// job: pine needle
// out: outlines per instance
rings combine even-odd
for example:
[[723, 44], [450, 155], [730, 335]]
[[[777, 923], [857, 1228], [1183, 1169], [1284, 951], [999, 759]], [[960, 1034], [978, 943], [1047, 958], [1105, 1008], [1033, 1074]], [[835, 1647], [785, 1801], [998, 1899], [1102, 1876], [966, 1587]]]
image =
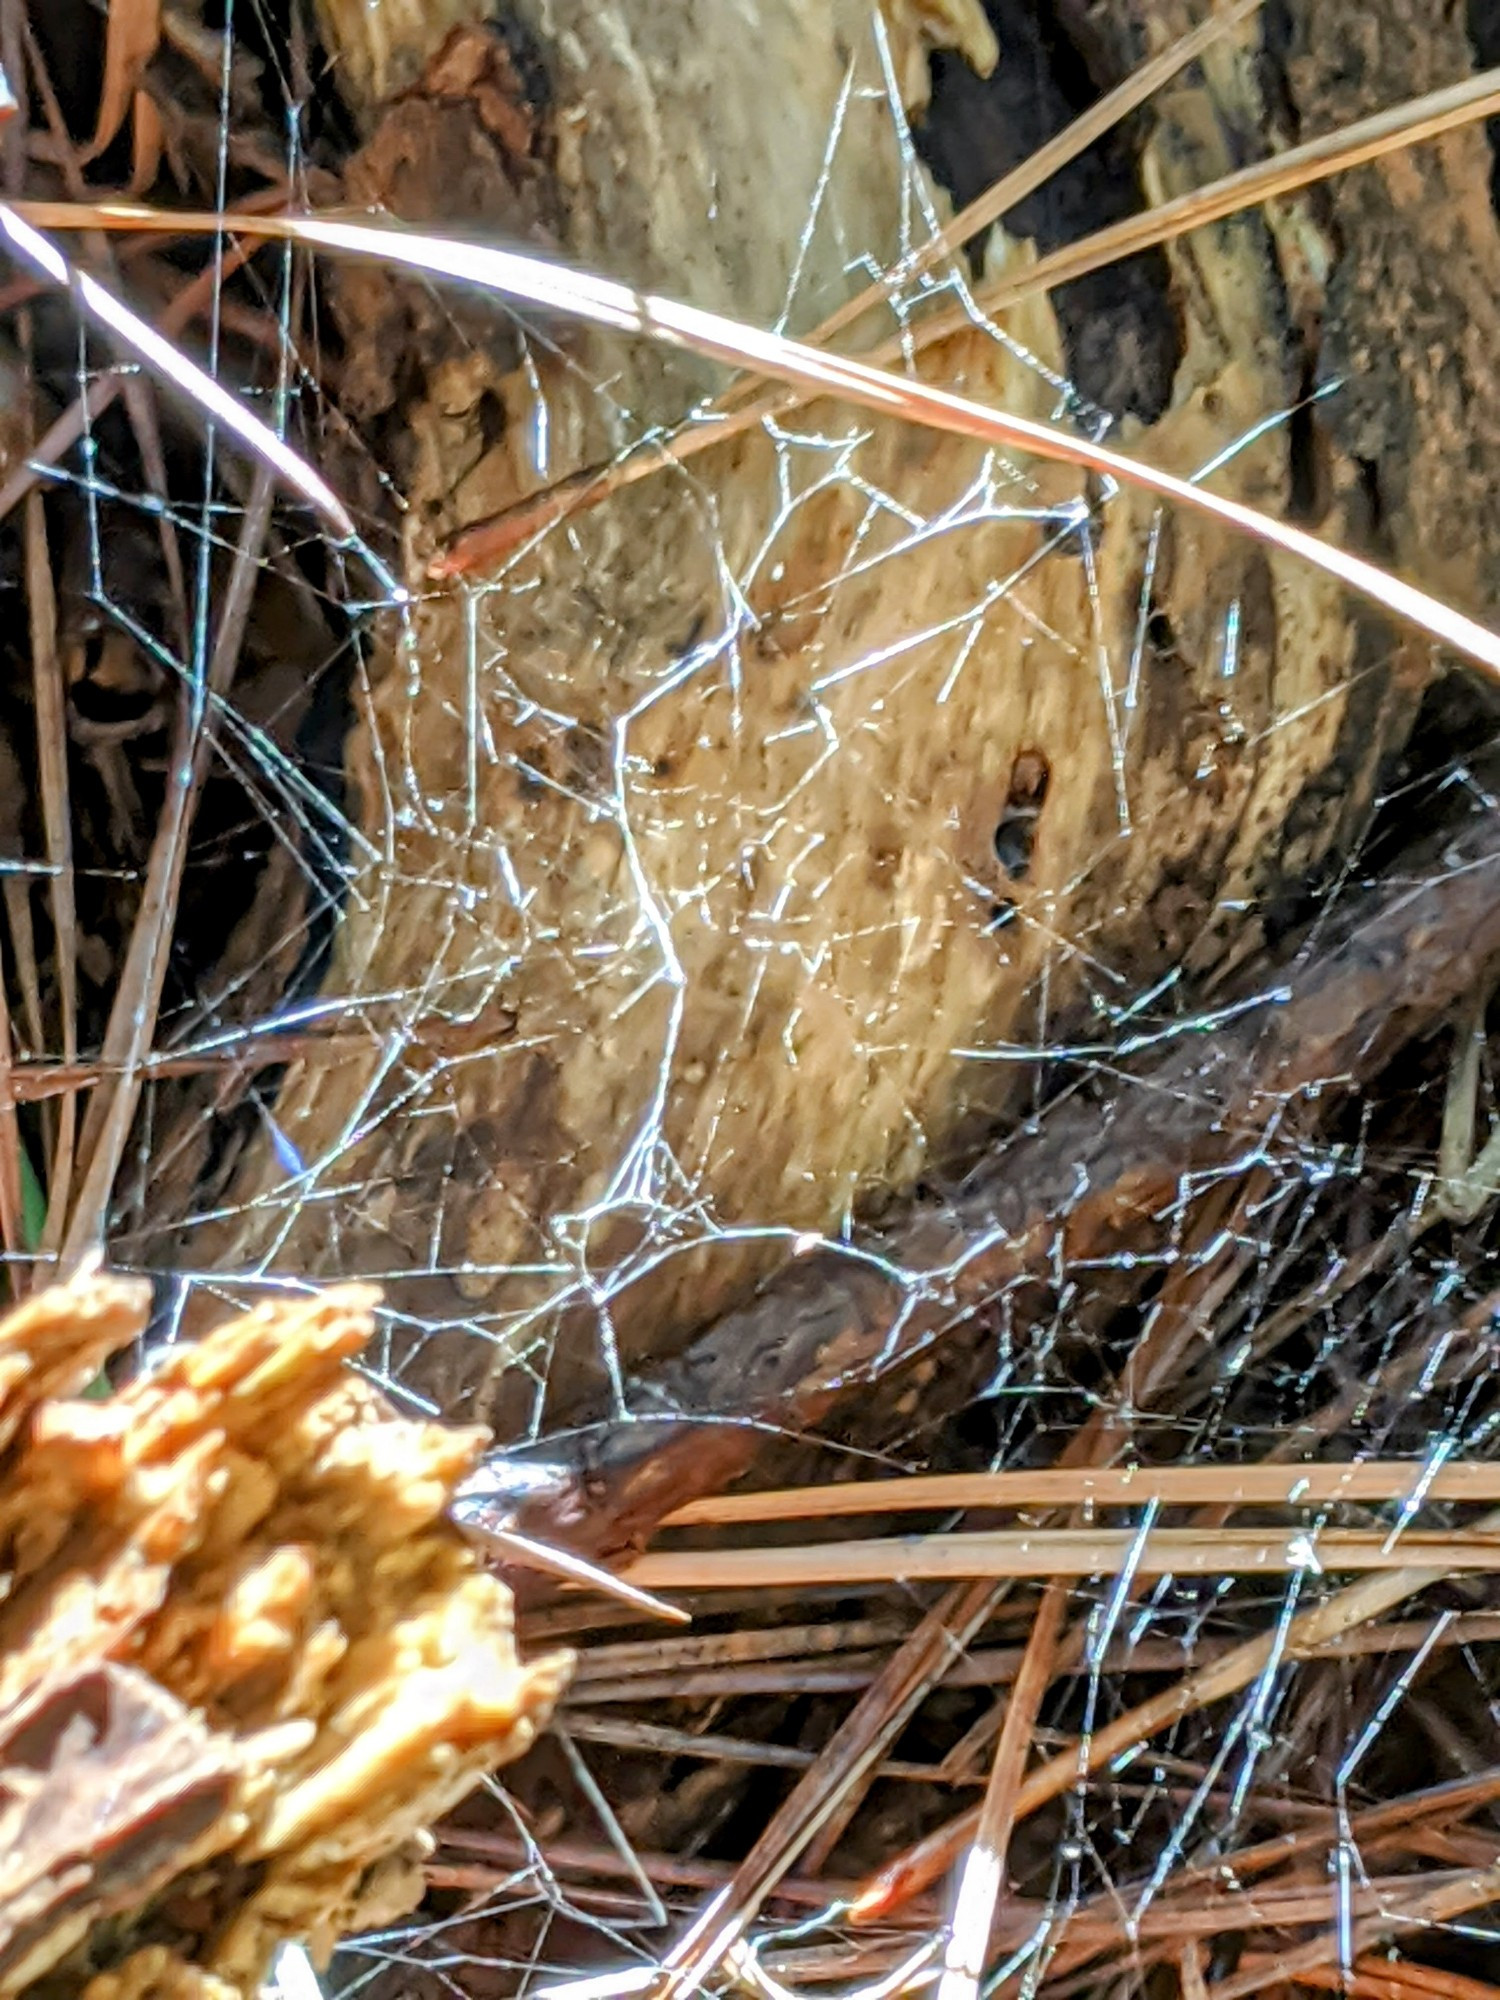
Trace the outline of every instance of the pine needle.
[[[9, 1006], [4, 984], [4, 950], [0, 946], [0, 1239], [8, 1258], [15, 1260], [24, 1247], [25, 1150], [19, 1129], [14, 1096], [10, 1088], [12, 1045]], [[13, 1300], [19, 1301], [26, 1293], [26, 1266], [17, 1261], [11, 1265], [11, 1287]]]
[[[1156, 467], [1042, 423], [989, 408], [961, 396], [739, 321], [516, 250], [433, 235], [391, 223], [356, 222], [331, 216], [272, 217], [169, 212], [124, 205], [29, 204], [26, 212], [78, 227], [152, 228], [179, 234], [233, 231], [382, 261], [524, 301], [536, 307], [676, 347], [914, 424], [1078, 467], [1195, 510], [1320, 570], [1500, 678], [1500, 636], [1437, 598], [1336, 545]], [[1494, 108], [1500, 108], [1500, 73], [1489, 72]], [[240, 408], [215, 385], [209, 385], [238, 412]]]
[[[38, 775], [48, 867], [48, 895], [53, 927], [53, 950], [62, 1051], [65, 1065], [76, 1061], [78, 1048], [78, 925], [65, 689], [59, 649], [57, 605], [41, 494], [28, 492], [22, 519]], [[50, 1251], [58, 1247], [73, 1174], [77, 1115], [75, 1097], [64, 1097], [54, 1126], [47, 1175], [49, 1198], [39, 1246]]]
[[[1130, 1709], [1032, 1770], [1022, 1785], [1017, 1802], [1017, 1817], [1024, 1817], [1078, 1784], [1082, 1777], [1134, 1749], [1188, 1715], [1235, 1694], [1285, 1658], [1295, 1657], [1372, 1621], [1397, 1604], [1444, 1580], [1447, 1569], [1422, 1565], [1366, 1576], [1294, 1616], [1283, 1628], [1253, 1636], [1156, 1695]], [[875, 1921], [940, 1877], [967, 1848], [977, 1825], [977, 1811], [960, 1815], [879, 1870], [862, 1889], [850, 1912], [856, 1921]], [[1500, 1536], [1500, 1511], [1485, 1516], [1477, 1531], [1488, 1537]]]
[[1500, 1501], [1500, 1463], [1448, 1461], [1429, 1469], [1422, 1462], [1369, 1460], [1349, 1463], [1079, 1467], [918, 1476], [706, 1497], [689, 1503], [665, 1519], [663, 1527], [765, 1523], [780, 1520], [975, 1508], [1203, 1506], [1309, 1507], [1343, 1503]]
[[624, 1573], [629, 1584], [656, 1591], [760, 1588], [782, 1590], [846, 1584], [910, 1583], [972, 1577], [1037, 1578], [1117, 1575], [1127, 1565], [1139, 1576], [1227, 1576], [1394, 1570], [1415, 1562], [1447, 1572], [1500, 1573], [1500, 1535], [1492, 1528], [1429, 1533], [1353, 1530], [1154, 1528], [1150, 1530], [1028, 1529], [839, 1540], [809, 1546], [669, 1551], [643, 1556]]
[[691, 1623], [691, 1615], [682, 1608], [660, 1599], [582, 1557], [538, 1541], [511, 1528], [484, 1524], [471, 1514], [460, 1518], [465, 1533], [496, 1561], [543, 1572], [612, 1597], [647, 1616], [678, 1624]]
[[[820, 322], [805, 338], [810, 345], [820, 346], [867, 311], [886, 303], [894, 290], [926, 274], [1020, 204], [1144, 103], [1182, 70], [1258, 11], [1264, 0], [1232, 0], [1146, 62], [957, 213], [942, 230]], [[719, 409], [730, 407], [737, 398], [732, 390], [719, 400]]]
[[[287, 487], [307, 501], [342, 542], [356, 541], [354, 522], [330, 486], [236, 397], [84, 271], [71, 264], [21, 213], [21, 204], [0, 202], [0, 233], [20, 260], [72, 296], [84, 317], [146, 362], [159, 380], [172, 386], [238, 439], [255, 456], [269, 466]], [[61, 205], [68, 213], [88, 214], [87, 206]], [[102, 226], [81, 221], [79, 227]]]
[[[861, 358], [880, 366], [897, 366], [948, 338], [973, 330], [975, 310], [991, 316], [1090, 272], [1349, 169], [1493, 115], [1500, 107], [1500, 70], [1491, 70], [1419, 97], [1291, 149], [1073, 243], [977, 291], [972, 303], [929, 315], [867, 349]], [[498, 558], [536, 531], [671, 463], [680, 464], [774, 417], [783, 417], [807, 398], [801, 393], [780, 393], [732, 409], [733, 394], [719, 400], [720, 415], [709, 415], [670, 439], [657, 440], [609, 466], [589, 468], [464, 531], [432, 568], [435, 576], [464, 574]], [[973, 207], [963, 214], [972, 230]]]
[[[1491, 69], [1299, 145], [1092, 234], [977, 292], [976, 301], [983, 310], [996, 313], [1042, 290], [1048, 290], [1267, 202], [1286, 198], [1335, 175], [1489, 117], [1500, 111], [1500, 70]], [[967, 314], [949, 313], [920, 330], [921, 341], [936, 339], [973, 322]]]
[[847, 1789], [880, 1762], [922, 1700], [984, 1623], [996, 1600], [994, 1587], [971, 1585], [947, 1594], [909, 1635], [763, 1830], [725, 1888], [705, 1906], [665, 1956], [649, 1989], [653, 2000], [684, 2000], [740, 1943], [748, 1923], [819, 1827], [837, 1808]]

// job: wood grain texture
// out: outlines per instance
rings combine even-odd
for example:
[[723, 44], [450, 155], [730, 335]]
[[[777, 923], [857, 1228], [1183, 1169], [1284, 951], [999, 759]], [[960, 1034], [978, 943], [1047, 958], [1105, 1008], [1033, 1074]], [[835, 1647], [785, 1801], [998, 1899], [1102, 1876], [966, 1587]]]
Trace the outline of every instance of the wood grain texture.
[[[822, 405], [616, 495], [511, 559], [479, 589], [424, 590], [372, 673], [349, 758], [369, 858], [357, 868], [325, 990], [350, 1010], [384, 995], [366, 1057], [291, 1067], [274, 1115], [307, 1170], [294, 1184], [268, 1144], [240, 1178], [228, 1216], [191, 1232], [186, 1255], [218, 1270], [379, 1271], [428, 1336], [411, 1374], [448, 1408], [519, 1420], [550, 1372], [671, 1352], [785, 1257], [791, 1232], [829, 1232], [1005, 1117], [1023, 1066], [981, 1054], [1036, 1044], [1175, 967], [1212, 992], [1345, 854], [1430, 670], [1428, 650], [1377, 624], [1325, 580], [1206, 524], [1113, 495], [1083, 542], [1059, 511], [1098, 499], [1052, 469], [990, 459], [976, 447]], [[977, 11], [888, 6], [886, 70], [865, 7], [539, 4], [523, 8], [531, 128], [447, 95], [454, 44], [429, 59], [430, 104], [491, 134], [514, 225], [613, 275], [753, 320], [807, 327], [901, 248], [913, 200], [936, 199], [901, 140], [883, 79], [918, 80], [935, 30], [985, 53]], [[1420, 530], [1454, 446], [1449, 404], [1415, 386], [1371, 476], [1356, 404], [1284, 420], [1337, 364], [1358, 377], [1391, 299], [1359, 321], [1353, 274], [1454, 262], [1454, 244], [1422, 233], [1432, 161], [1368, 172], [1359, 193], [1216, 224], [1167, 253], [1179, 349], [1165, 412], [1119, 430], [1132, 449], [1241, 498], [1396, 557], [1423, 580], [1488, 599]], [[405, 354], [403, 383], [363, 387], [404, 490], [411, 580], [453, 532], [683, 414], [717, 378], [680, 358], [567, 326], [480, 341], [464, 314]], [[1276, 144], [1305, 98], [1309, 126], [1466, 71], [1457, 30], [1408, 77], [1398, 56], [1355, 73], [1334, 105], [1332, 32], [1290, 7], [1301, 56], [1223, 47], [1156, 104], [1139, 151], [1147, 193], [1175, 195]], [[1055, 414], [1068, 349], [1041, 300], [923, 355], [923, 374], [1030, 416]], [[1121, 61], [1190, 16], [1121, 2], [1088, 10], [1092, 47]], [[430, 1053], [399, 1025], [446, 1013], [495, 1032], [458, 1062]], [[1445, 182], [1486, 172], [1477, 132], [1434, 147]], [[1457, 223], [1483, 270], [1500, 255], [1491, 215], [1471, 198]], [[355, 75], [376, 73], [357, 15], [327, 8]], [[367, 167], [411, 97], [388, 113], [366, 101]], [[1369, 31], [1383, 51], [1407, 12], [1380, 0]], [[1031, 250], [997, 235], [986, 268], [1016, 268]], [[1500, 413], [1500, 393], [1473, 369], [1463, 394]], [[430, 220], [444, 191], [402, 186]], [[1020, 786], [1025, 853], [1006, 846]]]

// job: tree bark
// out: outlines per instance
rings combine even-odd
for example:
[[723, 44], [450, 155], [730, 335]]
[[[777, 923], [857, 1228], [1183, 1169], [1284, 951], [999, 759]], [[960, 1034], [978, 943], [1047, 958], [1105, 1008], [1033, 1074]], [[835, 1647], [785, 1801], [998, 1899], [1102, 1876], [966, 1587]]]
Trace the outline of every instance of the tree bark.
[[[346, 390], [401, 481], [412, 614], [384, 635], [348, 758], [362, 842], [324, 993], [369, 1027], [367, 1055], [292, 1066], [274, 1117], [307, 1171], [294, 1181], [268, 1143], [243, 1172], [225, 1221], [193, 1230], [187, 1253], [200, 1269], [378, 1272], [424, 1333], [407, 1373], [451, 1410], [520, 1420], [556, 1356], [667, 1354], [789, 1252], [961, 1151], [1023, 1100], [1029, 1050], [1125, 1006], [1169, 971], [1202, 996], [1250, 962], [1348, 851], [1433, 668], [1429, 647], [1382, 623], [1321, 576], [1203, 521], [954, 439], [824, 404], [626, 488], [507, 557], [479, 582], [433, 589], [426, 566], [459, 530], [684, 418], [719, 375], [633, 339], [450, 305], [366, 271], [337, 280], [356, 359]], [[882, 38], [857, 0], [662, 7], [647, 0], [526, 0], [487, 28], [469, 11], [322, 4], [323, 29], [366, 136], [349, 189], [413, 219], [521, 237], [643, 288], [800, 332], [901, 256], [916, 217], [943, 201], [912, 155], [889, 90], [920, 120], [932, 42], [983, 69], [996, 50], [976, 4], [885, 0]], [[1473, 130], [1174, 245], [1161, 266], [1175, 338], [1163, 408], [1116, 431], [1140, 455], [1351, 543], [1483, 614], [1494, 601], [1497, 241], [1484, 136]], [[1294, 0], [1159, 96], [1134, 143], [1140, 185], [1155, 200], [1476, 66], [1459, 23], [1401, 0], [1335, 7]], [[1110, 321], [1036, 299], [922, 353], [920, 375], [1022, 415], [1092, 420], [1060, 386]], [[1058, 0], [1047, 24], [1104, 82], [1198, 16], [1179, 0]], [[996, 232], [983, 273], [1023, 270], [1032, 248]], [[999, 6], [998, 91], [1014, 41]]]

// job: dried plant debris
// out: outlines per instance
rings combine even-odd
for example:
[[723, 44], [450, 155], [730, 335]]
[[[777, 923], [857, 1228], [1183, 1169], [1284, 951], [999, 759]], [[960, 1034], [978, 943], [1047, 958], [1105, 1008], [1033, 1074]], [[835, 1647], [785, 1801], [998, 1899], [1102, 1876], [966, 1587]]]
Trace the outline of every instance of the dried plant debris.
[[[119, 1265], [167, 1271], [186, 1326], [211, 1328], [229, 1296], [283, 1299], [102, 1402], [68, 1401], [138, 1329], [142, 1300], [92, 1278], [0, 1333], [0, 1987], [38, 1997], [246, 1993], [270, 1959], [282, 2000], [320, 2000], [292, 1970], [358, 1925], [326, 1974], [340, 2000], [552, 2000], [669, 1993], [1195, 2000], [1308, 1989], [1500, 1999], [1500, 1287], [1499, 700], [1305, 563], [1204, 516], [1229, 501], [1438, 595], [1450, 616], [1497, 627], [1500, 231], [1492, 182], [1497, 0], [772, 0], [739, 9], [624, 0], [310, 0], [205, 11], [192, 0], [19, 0], [0, 23], [10, 241], [0, 437], [0, 861], [0, 1228], [10, 1273], [102, 1237]], [[348, 546], [240, 427], [207, 427], [177, 347], [348, 509]], [[1191, 508], [1042, 459], [1043, 424], [1191, 485]], [[694, 1627], [676, 1635], [576, 1580], [584, 1556], [628, 1560]], [[392, 1419], [379, 1388], [502, 1431], [504, 1452]], [[556, 1720], [498, 1788], [469, 1779], [532, 1736], [561, 1682], [560, 1642], [587, 1647]], [[381, 1342], [351, 1376], [367, 1295], [300, 1296], [321, 1275], [382, 1282]], [[519, 1569], [519, 1669], [504, 1597], [443, 1516]]]
[[508, 1590], [478, 1567], [445, 1509], [484, 1437], [399, 1419], [347, 1365], [371, 1333], [373, 1293], [358, 1286], [268, 1304], [165, 1358], [105, 1403], [79, 1397], [104, 1362], [142, 1333], [149, 1296], [146, 1286], [90, 1274], [33, 1298], [0, 1325], [0, 1562], [0, 1992], [86, 1993], [94, 2000], [138, 1994], [255, 1992], [280, 1941], [301, 1938], [322, 1956], [342, 1934], [407, 1910], [421, 1893], [425, 1829], [493, 1766], [525, 1751], [548, 1716], [571, 1664], [565, 1652], [518, 1662]]

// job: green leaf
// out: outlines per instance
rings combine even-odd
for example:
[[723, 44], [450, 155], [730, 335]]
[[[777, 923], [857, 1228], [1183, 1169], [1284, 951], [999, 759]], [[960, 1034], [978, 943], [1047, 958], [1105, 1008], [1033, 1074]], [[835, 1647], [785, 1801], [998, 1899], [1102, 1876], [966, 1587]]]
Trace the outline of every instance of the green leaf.
[[29, 1151], [24, 1141], [18, 1139], [17, 1150], [19, 1155], [22, 1205], [21, 1230], [23, 1247], [29, 1252], [35, 1253], [41, 1246], [47, 1210], [47, 1197], [33, 1165]]

